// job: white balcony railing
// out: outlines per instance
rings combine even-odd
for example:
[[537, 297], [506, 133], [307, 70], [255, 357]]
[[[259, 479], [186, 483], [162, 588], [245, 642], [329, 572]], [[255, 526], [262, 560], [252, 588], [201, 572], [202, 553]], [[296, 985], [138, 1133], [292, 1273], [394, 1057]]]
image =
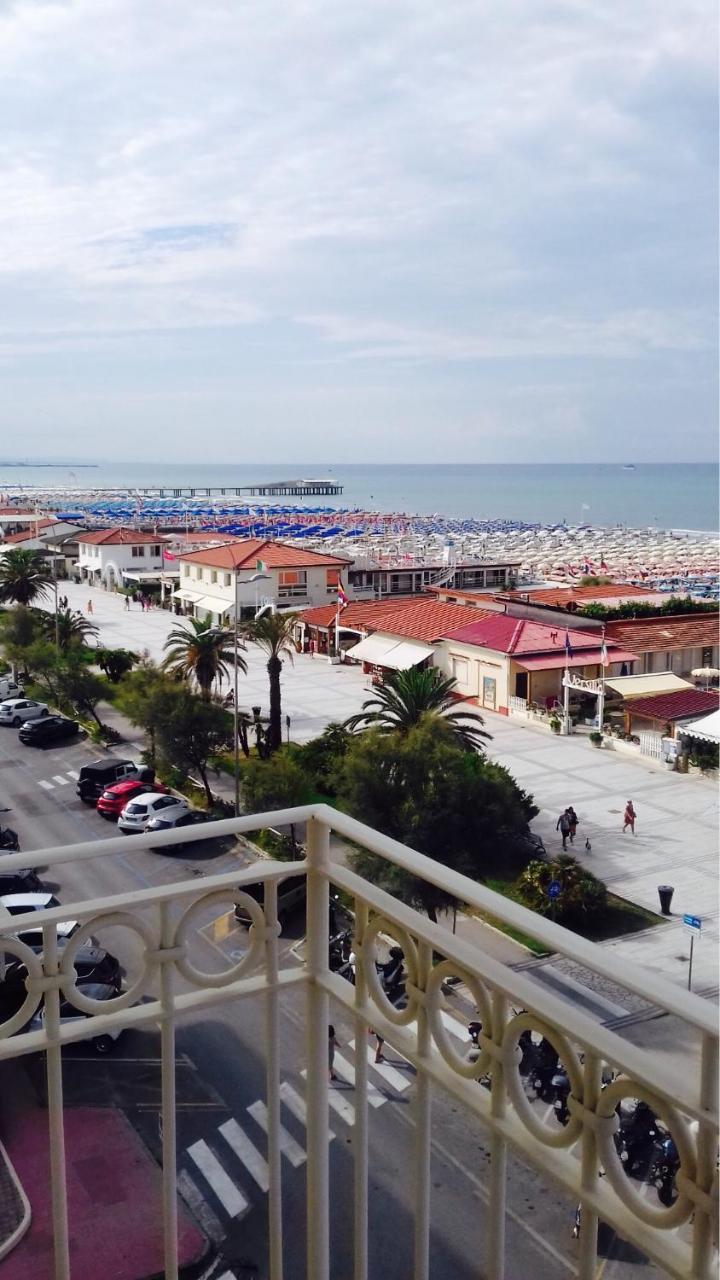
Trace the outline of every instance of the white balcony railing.
[[[70, 1277], [63, 1127], [62, 1046], [88, 1036], [88, 1022], [59, 1024], [60, 995], [91, 1015], [94, 1037], [116, 1027], [161, 1026], [163, 1213], [166, 1278], [177, 1278], [175, 1031], [182, 1014], [264, 992], [269, 1190], [268, 1215], [269, 1275], [281, 1280], [283, 1228], [280, 1103], [279, 996], [295, 987], [305, 993], [307, 1089], [307, 1276], [327, 1280], [330, 1275], [327, 1034], [329, 998], [344, 1006], [362, 1044], [371, 1025], [415, 1066], [414, 1280], [429, 1280], [431, 1096], [434, 1085], [446, 1091], [489, 1130], [492, 1160], [487, 1214], [488, 1258], [485, 1274], [492, 1280], [505, 1276], [507, 1154], [512, 1153], [542, 1172], [584, 1209], [577, 1274], [583, 1280], [596, 1276], [598, 1220], [608, 1223], [670, 1276], [688, 1280], [710, 1280], [716, 1273], [717, 1031], [713, 1010], [705, 1001], [640, 968], [631, 972], [604, 950], [327, 807], [319, 805], [219, 822], [212, 830], [219, 836], [306, 821], [307, 859], [296, 863], [263, 862], [244, 869], [55, 908], [42, 914], [44, 945], [42, 960], [13, 936], [38, 916], [16, 917], [0, 926], [3, 950], [23, 958], [29, 973], [25, 1006], [0, 1028], [0, 1060], [40, 1051], [46, 1055], [56, 1280]], [[531, 980], [438, 926], [344, 867], [329, 861], [330, 829], [518, 929], [675, 1016], [702, 1045], [696, 1074], [690, 1059], [682, 1075], [661, 1049], [639, 1049]], [[624, 1172], [613, 1142], [617, 1103], [624, 1097], [643, 1098], [670, 1130], [681, 1158], [677, 1200], [669, 1208], [643, 1198]], [[74, 981], [73, 953], [83, 940], [109, 926], [133, 931], [140, 940], [141, 968], [131, 987], [109, 1005], [89, 1001]], [[557, 1049], [571, 1080], [570, 1119], [564, 1128], [546, 1126], [524, 1094], [518, 1069], [517, 1041], [526, 1026], [543, 1033]], [[198, 970], [192, 956], [193, 920], [210, 907], [242, 902], [253, 918], [245, 955], [221, 973]], [[356, 1123], [354, 1149], [354, 1278], [366, 1280], [368, 1272], [368, 1068], [361, 1052], [356, 1061]], [[303, 967], [279, 967], [277, 888], [284, 876], [307, 875], [307, 945]], [[479, 1059], [473, 1064], [455, 1050], [440, 1016], [441, 986], [454, 974], [468, 985], [483, 1021]], [[328, 969], [329, 900], [331, 885], [342, 889], [354, 900], [357, 970], [355, 987]], [[128, 855], [127, 838], [114, 839], [3, 857], [1, 870]], [[408, 975], [406, 1008], [391, 1006], [381, 988], [374, 963], [378, 936], [384, 931], [402, 943]], [[188, 830], [135, 837], [131, 848], [156, 848], [193, 839]], [[72, 916], [82, 927], [61, 952], [56, 946], [56, 925]], [[265, 881], [264, 909], [243, 891], [243, 884]], [[44, 999], [44, 1029], [20, 1031]], [[601, 1086], [606, 1067], [617, 1073], [612, 1085]], [[477, 1080], [489, 1073], [490, 1090], [477, 1088]]]

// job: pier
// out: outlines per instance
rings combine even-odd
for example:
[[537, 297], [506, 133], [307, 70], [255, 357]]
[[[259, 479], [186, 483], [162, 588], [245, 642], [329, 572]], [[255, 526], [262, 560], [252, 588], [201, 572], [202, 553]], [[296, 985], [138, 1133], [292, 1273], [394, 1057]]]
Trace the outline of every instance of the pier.
[[[132, 498], [140, 495], [144, 497], [166, 498], [230, 496], [245, 497], [289, 497], [336, 496], [342, 494], [344, 486], [331, 479], [296, 479], [283, 481], [254, 483], [247, 485], [203, 486], [143, 485], [128, 487], [120, 486], [106, 487], [93, 485], [91, 490], [62, 487], [62, 491], [67, 498], [83, 499], [89, 493], [98, 498]], [[31, 487], [4, 485], [3, 490], [22, 488], [25, 492]], [[52, 490], [43, 490], [44, 495], [51, 496]]]

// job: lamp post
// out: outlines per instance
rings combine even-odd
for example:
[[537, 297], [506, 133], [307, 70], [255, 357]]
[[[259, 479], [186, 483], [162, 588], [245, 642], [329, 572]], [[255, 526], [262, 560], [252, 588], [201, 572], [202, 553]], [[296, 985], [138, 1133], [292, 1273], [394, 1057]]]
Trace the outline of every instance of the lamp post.
[[233, 698], [234, 748], [234, 774], [235, 792], [234, 799], [235, 817], [239, 816], [240, 808], [239, 755], [239, 737], [238, 686], [239, 608], [239, 571], [236, 566], [235, 573], [234, 626], [234, 675]]
[[59, 626], [58, 607], [58, 591], [57, 568], [55, 555], [53, 552], [52, 557], [53, 589], [54, 589], [54, 611], [55, 609], [54, 621], [55, 639], [56, 653], [59, 654], [60, 648]]

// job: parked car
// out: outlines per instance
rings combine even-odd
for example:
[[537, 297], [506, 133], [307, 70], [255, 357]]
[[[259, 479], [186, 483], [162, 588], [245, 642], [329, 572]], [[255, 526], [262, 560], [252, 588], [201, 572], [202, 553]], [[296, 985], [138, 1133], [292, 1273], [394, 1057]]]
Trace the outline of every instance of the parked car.
[[65, 740], [75, 737], [79, 733], [80, 727], [78, 722], [69, 718], [58, 715], [48, 715], [39, 719], [29, 720], [20, 727], [18, 738], [23, 744], [43, 747], [53, 742]]
[[0, 678], [0, 700], [5, 700], [20, 697], [24, 697], [24, 688], [9, 676], [4, 676]]
[[[169, 812], [151, 819], [147, 824], [145, 829], [148, 833], [174, 829], [184, 829], [188, 827], [202, 827], [214, 820], [213, 816], [202, 810], [191, 809], [184, 812], [180, 811], [176, 813]], [[168, 844], [155, 851], [159, 853], [169, 852], [189, 846], [180, 844]], [[202, 831], [198, 831], [198, 840], [204, 839]]]
[[[73, 966], [77, 974], [78, 985], [93, 982], [111, 986], [118, 992], [122, 986], [122, 972], [119, 960], [102, 947], [88, 943], [78, 949], [74, 958]], [[7, 952], [4, 982], [9, 985], [23, 983], [27, 975], [27, 968], [21, 960]], [[59, 960], [69, 939], [64, 938], [58, 941]]]
[[[37, 954], [42, 953], [44, 944], [43, 931], [41, 921], [41, 913], [37, 913], [39, 923], [35, 926], [30, 926], [13, 934]], [[56, 933], [59, 947], [75, 933], [79, 926], [79, 922], [75, 920], [56, 923]], [[86, 942], [94, 947], [99, 945], [97, 939], [90, 936]]]
[[126, 759], [113, 758], [97, 760], [81, 768], [76, 789], [76, 793], [84, 803], [94, 805], [103, 792], [116, 783], [127, 780], [136, 780], [150, 782], [154, 782], [154, 769]]
[[17, 727], [26, 721], [49, 715], [48, 706], [33, 699], [15, 697], [0, 703], [0, 724], [9, 724]]
[[[305, 906], [306, 898], [306, 876], [289, 876], [278, 884], [277, 910], [278, 920], [282, 927], [293, 912]], [[248, 885], [239, 886], [240, 891], [252, 898], [262, 906], [264, 901], [264, 895], [265, 887], [263, 882], [259, 882]], [[251, 924], [252, 920], [248, 912], [241, 904], [236, 904], [235, 909], [235, 917], [240, 923]]]
[[[0, 897], [0, 908], [4, 908], [12, 917], [27, 914], [32, 912], [41, 915], [43, 911], [61, 905], [58, 899], [52, 894], [48, 892], [30, 892], [18, 894], [5, 894]], [[28, 935], [33, 935], [39, 939], [39, 947], [42, 948], [42, 923], [35, 926], [31, 926], [16, 935], [35, 949], [36, 945], [29, 939]], [[69, 920], [57, 923], [56, 928], [58, 937], [70, 937], [78, 927], [78, 921]]]
[[43, 891], [42, 881], [33, 869], [22, 869], [14, 872], [0, 873], [0, 895], [24, 894]]
[[123, 808], [118, 821], [118, 829], [127, 834], [145, 831], [148, 822], [155, 817], [173, 815], [188, 811], [189, 805], [185, 799], [153, 791], [131, 801]]
[[168, 788], [155, 782], [144, 782], [137, 780], [127, 780], [116, 784], [104, 790], [96, 804], [97, 811], [108, 820], [117, 820], [125, 806], [133, 799], [142, 794], [149, 793], [168, 793]]
[[[68, 1000], [60, 1000], [60, 1026], [85, 1021], [89, 1023], [87, 1036], [96, 1052], [103, 1054], [111, 1050], [114, 1044], [123, 1033], [124, 1028], [113, 1028], [99, 1035], [93, 1035], [91, 1028], [93, 1016], [77, 1008]], [[115, 987], [107, 984], [91, 983], [83, 984], [82, 993], [89, 998], [100, 1001], [111, 1000], [117, 997], [118, 993]], [[42, 1007], [30, 1021], [27, 1030], [40, 1030], [44, 1028], [45, 1011]]]

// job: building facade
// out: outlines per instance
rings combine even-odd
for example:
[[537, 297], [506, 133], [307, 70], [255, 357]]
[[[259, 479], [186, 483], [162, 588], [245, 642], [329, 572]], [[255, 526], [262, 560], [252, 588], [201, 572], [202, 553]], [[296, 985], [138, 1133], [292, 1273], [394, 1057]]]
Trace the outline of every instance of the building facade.
[[78, 538], [78, 561], [77, 566], [79, 577], [91, 584], [101, 584], [111, 591], [126, 586], [125, 573], [152, 574], [158, 581], [163, 569], [163, 539], [158, 535], [123, 527], [83, 532]]
[[294, 547], [287, 544], [256, 539], [246, 539], [188, 552], [178, 556], [180, 575], [175, 598], [184, 612], [200, 618], [226, 619], [234, 617], [236, 598], [240, 613], [250, 617], [264, 606], [290, 610], [337, 601], [340, 586], [344, 581], [350, 561], [344, 558]]

